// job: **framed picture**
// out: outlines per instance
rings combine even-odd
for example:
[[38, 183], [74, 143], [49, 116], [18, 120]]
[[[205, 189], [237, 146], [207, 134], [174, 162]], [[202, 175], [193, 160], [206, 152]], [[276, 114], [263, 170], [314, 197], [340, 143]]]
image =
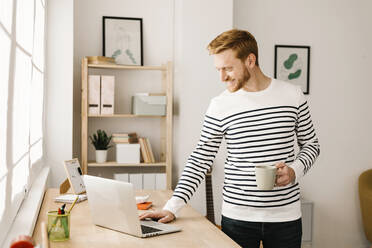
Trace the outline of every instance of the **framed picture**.
[[75, 159], [64, 161], [64, 165], [68, 181], [69, 181], [70, 185], [71, 188], [74, 194], [80, 194], [85, 192], [85, 186], [82, 177], [82, 173], [79, 162], [77, 158], [73, 158]]
[[143, 66], [142, 34], [142, 18], [133, 18], [119, 17], [103, 16], [103, 56], [110, 57], [114, 58], [117, 64], [130, 65], [138, 65]]
[[310, 55], [310, 46], [302, 46], [280, 45], [275, 45], [275, 58], [274, 73], [274, 77], [281, 80], [293, 83], [293, 84], [298, 85], [302, 88], [304, 94], [309, 94]]

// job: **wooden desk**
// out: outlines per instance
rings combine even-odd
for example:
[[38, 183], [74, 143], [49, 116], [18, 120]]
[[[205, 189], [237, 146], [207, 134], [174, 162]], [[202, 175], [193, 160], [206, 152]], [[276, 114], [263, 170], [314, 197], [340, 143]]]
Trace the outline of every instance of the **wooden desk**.
[[[239, 247], [237, 244], [199, 213], [188, 205], [181, 210], [181, 216], [172, 223], [183, 228], [181, 232], [163, 235], [147, 238], [139, 238], [93, 225], [87, 200], [83, 202], [76, 204], [71, 213], [71, 227], [70, 240], [63, 242], [50, 242], [50, 247], [82, 248], [87, 247], [92, 248], [97, 247], [101, 248], [128, 247], [149, 247], [153, 248], [162, 247], [185, 247], [189, 248], [198, 247]], [[58, 189], [48, 189], [44, 196], [43, 202], [36, 225], [33, 235], [33, 237], [37, 243], [41, 243], [41, 235], [40, 226], [42, 221], [47, 222], [46, 213], [50, 210], [56, 210], [62, 204], [53, 202], [53, 198], [58, 195]], [[154, 209], [161, 209], [165, 203], [172, 195], [172, 191], [140, 191], [135, 195], [150, 195], [149, 201], [153, 201]], [[71, 206], [68, 203], [67, 210]]]

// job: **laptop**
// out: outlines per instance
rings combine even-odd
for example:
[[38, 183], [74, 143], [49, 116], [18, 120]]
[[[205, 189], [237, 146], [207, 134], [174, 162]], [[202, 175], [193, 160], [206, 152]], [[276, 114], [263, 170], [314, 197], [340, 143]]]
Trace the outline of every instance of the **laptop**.
[[137, 208], [133, 186], [132, 184], [115, 180], [92, 176], [84, 175], [83, 178], [87, 194], [89, 207], [91, 212], [92, 219], [94, 224], [100, 226], [128, 234], [143, 238], [181, 231], [181, 229], [173, 225], [165, 224], [150, 220], [144, 220], [140, 221]]

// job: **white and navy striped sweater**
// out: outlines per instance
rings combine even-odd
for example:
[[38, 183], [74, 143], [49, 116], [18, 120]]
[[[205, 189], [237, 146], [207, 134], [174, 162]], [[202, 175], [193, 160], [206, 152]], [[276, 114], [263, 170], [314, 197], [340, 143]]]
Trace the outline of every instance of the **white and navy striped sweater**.
[[[273, 79], [265, 90], [257, 92], [248, 92], [242, 89], [233, 93], [226, 90], [220, 95], [212, 99], [204, 120], [200, 140], [188, 160], [172, 198], [168, 201], [164, 208], [176, 214], [190, 199], [212, 165], [223, 138], [225, 138], [227, 147], [227, 157], [225, 161], [222, 214], [227, 217], [240, 220], [264, 222], [277, 222], [294, 220], [301, 217], [300, 202], [300, 192], [298, 180], [308, 172], [319, 154], [319, 145], [311, 119], [307, 103], [300, 88], [279, 80]], [[282, 187], [276, 187], [272, 190], [268, 191], [259, 190], [256, 185], [255, 174], [255, 166], [263, 164], [274, 164], [282, 161], [294, 169], [296, 176], [296, 181], [292, 184]], [[295, 155], [295, 144], [296, 140], [300, 151]]]

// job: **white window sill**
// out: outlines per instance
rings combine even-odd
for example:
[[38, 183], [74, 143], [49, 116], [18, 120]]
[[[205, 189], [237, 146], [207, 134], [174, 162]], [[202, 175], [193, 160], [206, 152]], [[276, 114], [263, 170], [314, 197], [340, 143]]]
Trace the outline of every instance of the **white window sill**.
[[31, 188], [28, 194], [27, 198], [25, 198], [9, 231], [2, 246], [5, 248], [9, 247], [12, 240], [22, 234], [32, 236], [43, 198], [50, 169], [49, 167], [43, 167], [33, 183]]

